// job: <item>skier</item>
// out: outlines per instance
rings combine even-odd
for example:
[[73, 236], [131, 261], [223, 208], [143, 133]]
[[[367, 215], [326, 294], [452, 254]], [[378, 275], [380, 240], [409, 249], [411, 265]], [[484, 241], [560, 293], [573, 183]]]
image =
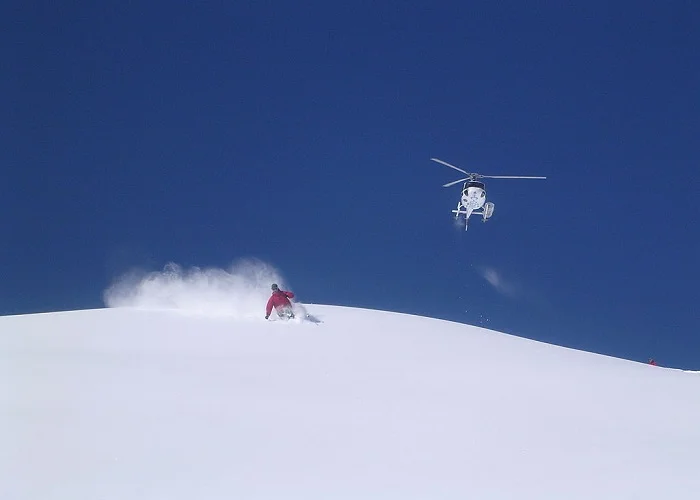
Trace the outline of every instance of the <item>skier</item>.
[[292, 305], [289, 299], [294, 297], [293, 293], [289, 291], [282, 291], [275, 282], [271, 285], [272, 294], [267, 303], [265, 319], [268, 319], [274, 306], [277, 313], [280, 318], [284, 316], [288, 318], [295, 318], [294, 314], [292, 310]]

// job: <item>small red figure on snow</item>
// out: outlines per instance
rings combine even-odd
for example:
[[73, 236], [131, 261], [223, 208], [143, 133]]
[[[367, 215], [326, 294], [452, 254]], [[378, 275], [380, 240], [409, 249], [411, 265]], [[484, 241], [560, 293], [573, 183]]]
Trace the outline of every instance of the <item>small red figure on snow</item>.
[[649, 358], [648, 363], [649, 364], [654, 366], [658, 366], [657, 365], [656, 361], [652, 358]]
[[289, 299], [294, 297], [293, 292], [281, 290], [275, 282], [271, 285], [272, 294], [267, 303], [265, 319], [268, 319], [274, 307], [279, 317], [295, 318], [294, 314], [292, 310], [292, 305]]

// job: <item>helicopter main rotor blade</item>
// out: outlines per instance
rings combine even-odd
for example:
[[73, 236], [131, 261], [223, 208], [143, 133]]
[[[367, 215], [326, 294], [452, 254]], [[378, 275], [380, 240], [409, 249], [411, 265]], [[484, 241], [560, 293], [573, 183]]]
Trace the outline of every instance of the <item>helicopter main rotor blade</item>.
[[546, 177], [538, 176], [497, 176], [481, 175], [478, 177], [487, 178], [492, 178], [511, 179], [546, 179]]
[[467, 172], [455, 166], [443, 161], [436, 158], [431, 158], [431, 160], [437, 162], [454, 169], [463, 173], [469, 175], [469, 172]]
[[443, 185], [443, 187], [449, 187], [456, 184], [463, 182], [468, 180], [470, 178], [463, 178], [465, 179], [460, 179]]

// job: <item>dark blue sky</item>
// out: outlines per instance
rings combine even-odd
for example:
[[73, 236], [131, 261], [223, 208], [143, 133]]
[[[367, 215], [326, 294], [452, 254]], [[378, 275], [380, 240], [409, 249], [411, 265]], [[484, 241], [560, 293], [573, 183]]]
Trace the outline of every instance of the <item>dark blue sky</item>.
[[[2, 135], [0, 314], [102, 307], [102, 290], [133, 265], [157, 270], [171, 260], [185, 266], [225, 266], [240, 257], [257, 257], [278, 266], [302, 301], [388, 309], [455, 320], [581, 349], [686, 368], [700, 366], [698, 183], [700, 179], [700, 6], [691, 1], [570, 2], [556, 6], [543, 2], [154, 2], [100, 2], [84, 5], [17, 2], [3, 14], [1, 95], [4, 113]], [[493, 219], [484, 225], [476, 219], [467, 233], [452, 224], [460, 187], [441, 188], [460, 174], [428, 160], [433, 156], [483, 174], [547, 175], [547, 181], [490, 180], [487, 195], [497, 205]], [[484, 268], [496, 272], [504, 286], [494, 288], [483, 276]]]

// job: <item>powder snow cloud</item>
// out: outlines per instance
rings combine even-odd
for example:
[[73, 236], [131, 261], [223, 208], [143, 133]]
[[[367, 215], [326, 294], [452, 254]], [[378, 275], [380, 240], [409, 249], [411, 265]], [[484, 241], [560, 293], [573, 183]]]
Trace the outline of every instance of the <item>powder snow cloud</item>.
[[479, 271], [483, 278], [497, 291], [503, 295], [510, 297], [515, 297], [518, 293], [518, 287], [514, 284], [506, 281], [498, 271], [490, 267], [481, 267]]
[[270, 283], [278, 283], [281, 288], [287, 287], [281, 273], [271, 265], [255, 259], [247, 259], [236, 262], [229, 269], [211, 268], [202, 269], [197, 267], [185, 269], [174, 263], [169, 263], [162, 271], [152, 272], [131, 272], [123, 276], [105, 291], [103, 296], [106, 306], [111, 308], [122, 307], [149, 309], [171, 309], [199, 314], [232, 316], [240, 318], [258, 318], [264, 316], [264, 307], [270, 295]]
[[541, 293], [532, 287], [526, 286], [511, 279], [504, 278], [503, 273], [490, 266], [482, 266], [477, 268], [478, 273], [500, 294], [511, 299], [521, 301], [539, 308], [548, 310], [552, 307], [550, 301]]

